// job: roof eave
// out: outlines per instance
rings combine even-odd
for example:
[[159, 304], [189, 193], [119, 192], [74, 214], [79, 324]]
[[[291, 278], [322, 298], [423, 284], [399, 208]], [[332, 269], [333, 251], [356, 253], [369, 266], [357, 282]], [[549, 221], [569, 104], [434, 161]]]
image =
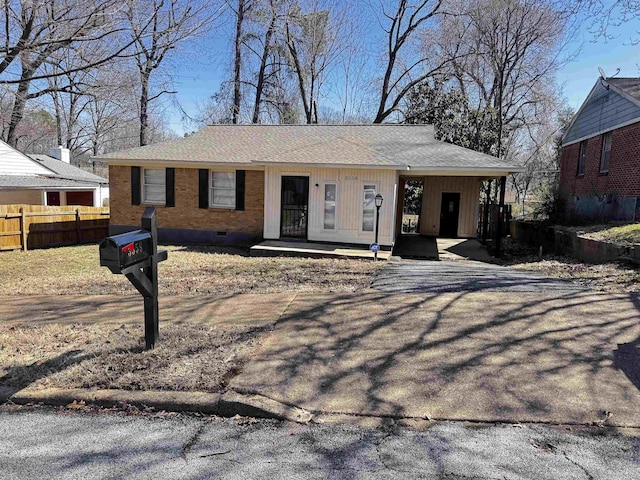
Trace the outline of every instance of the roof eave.
[[[249, 167], [255, 166], [257, 164], [250, 162], [225, 162], [203, 161], [186, 161], [178, 159], [141, 159], [112, 158], [108, 159], [101, 159], [99, 160], [110, 165], [124, 166], [128, 166], [133, 164], [138, 165], [151, 164], [149, 165], [176, 164], [180, 164], [180, 166], [190, 167], [205, 166], [211, 165], [214, 166]], [[92, 157], [97, 159], [99, 157]]]

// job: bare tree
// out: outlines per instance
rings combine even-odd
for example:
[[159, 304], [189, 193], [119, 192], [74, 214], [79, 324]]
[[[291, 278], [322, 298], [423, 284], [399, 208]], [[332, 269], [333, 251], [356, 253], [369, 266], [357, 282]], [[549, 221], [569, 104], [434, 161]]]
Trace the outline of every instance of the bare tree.
[[256, 89], [252, 119], [253, 124], [259, 123], [260, 119], [260, 111], [265, 89], [265, 85], [268, 80], [268, 74], [267, 70], [270, 61], [273, 57], [272, 52], [277, 31], [278, 23], [280, 17], [278, 9], [278, 0], [269, 0], [268, 4], [267, 15], [264, 16], [268, 21], [267, 27], [264, 33], [264, 38], [262, 41], [262, 49], [261, 53], [254, 50], [254, 53], [259, 54], [260, 58], [260, 62], [257, 74], [255, 89]]
[[[114, 58], [125, 55], [134, 40], [123, 40], [122, 7], [116, 0], [35, 0], [28, 2], [5, 0], [2, 11], [4, 32], [3, 45], [0, 49], [0, 85], [16, 86], [10, 122], [5, 139], [12, 145], [16, 145], [16, 130], [23, 117], [26, 103], [51, 92], [52, 86], [45, 84], [33, 89], [34, 82], [53, 77], [84, 70], [110, 61]], [[73, 60], [55, 70], [44, 71], [45, 66], [62, 50], [80, 53], [73, 55]], [[98, 43], [110, 45], [103, 55], [85, 58], [81, 52]]]
[[[242, 99], [242, 68], [243, 60], [242, 49], [244, 41], [244, 29], [245, 19], [255, 4], [252, 0], [235, 0], [236, 2], [232, 9], [235, 16], [234, 54], [233, 65], [233, 93], [232, 116], [232, 123], [235, 124], [239, 123], [240, 114]], [[231, 6], [230, 0], [227, 0], [227, 4]]]
[[397, 0], [394, 8], [390, 8], [387, 3], [381, 1], [382, 15], [387, 25], [383, 27], [386, 34], [386, 64], [382, 80], [377, 111], [373, 123], [381, 123], [392, 113], [396, 110], [405, 96], [413, 87], [440, 70], [450, 60], [446, 58], [434, 65], [428, 64], [433, 55], [422, 53], [415, 55], [406, 54], [403, 60], [403, 54], [412, 44], [416, 37], [440, 11], [444, 0], [420, 0], [414, 3], [407, 0]]
[[[140, 80], [139, 113], [140, 128], [139, 137], [140, 146], [148, 144], [147, 132], [149, 116], [149, 104], [163, 95], [176, 92], [163, 87], [152, 93], [151, 77], [161, 66], [167, 55], [182, 42], [196, 34], [200, 31], [219, 15], [219, 8], [211, 7], [206, 1], [198, 2], [191, 2], [187, 0], [131, 0], [131, 5], [127, 13], [132, 39], [136, 48], [136, 52], [134, 57]], [[151, 11], [152, 17], [150, 22], [146, 21]]]
[[349, 27], [349, 16], [344, 4], [331, 1], [322, 1], [314, 0], [301, 5], [294, 1], [287, 12], [284, 23], [284, 42], [287, 48], [289, 66], [297, 80], [300, 97], [307, 123], [318, 123], [318, 103], [322, 94], [322, 87], [328, 70], [333, 67], [347, 47]]

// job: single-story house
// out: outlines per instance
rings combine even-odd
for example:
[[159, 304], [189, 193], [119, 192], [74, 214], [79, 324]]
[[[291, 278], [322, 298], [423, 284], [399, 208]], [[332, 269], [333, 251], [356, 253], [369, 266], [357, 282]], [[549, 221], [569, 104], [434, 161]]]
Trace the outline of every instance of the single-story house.
[[14, 204], [47, 205], [55, 206], [68, 205], [102, 206], [109, 197], [109, 191], [108, 180], [81, 169], [70, 164], [69, 149], [58, 147], [50, 150], [50, 155], [26, 155], [0, 140], [0, 204]]
[[379, 224], [379, 244], [390, 247], [401, 232], [405, 182], [410, 179], [422, 181], [423, 189], [419, 234], [458, 237], [475, 237], [477, 231], [480, 188], [483, 180], [505, 176], [522, 170], [497, 158], [436, 140], [432, 125], [210, 125], [186, 138], [102, 155], [95, 158], [108, 162], [111, 191], [111, 233], [115, 234], [138, 227], [145, 206], [156, 205], [161, 241], [185, 243], [250, 243], [260, 239], [299, 239], [326, 243], [369, 244], [374, 240], [376, 210], [373, 198], [379, 193], [383, 196]]
[[569, 199], [568, 211], [574, 215], [589, 220], [607, 220], [636, 221], [640, 219], [640, 78], [601, 78], [595, 82], [591, 91], [572, 120], [563, 138], [560, 172], [560, 186]]

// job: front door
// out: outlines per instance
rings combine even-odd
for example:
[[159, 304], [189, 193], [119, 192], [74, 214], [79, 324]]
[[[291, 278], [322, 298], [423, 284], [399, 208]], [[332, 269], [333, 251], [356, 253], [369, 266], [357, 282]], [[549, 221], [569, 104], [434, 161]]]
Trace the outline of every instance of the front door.
[[460, 206], [460, 193], [442, 193], [441, 206], [440, 224], [439, 237], [452, 238], [457, 237], [458, 233], [459, 210]]
[[281, 227], [280, 236], [287, 238], [307, 238], [308, 216], [309, 178], [305, 176], [283, 176], [282, 181], [281, 204]]

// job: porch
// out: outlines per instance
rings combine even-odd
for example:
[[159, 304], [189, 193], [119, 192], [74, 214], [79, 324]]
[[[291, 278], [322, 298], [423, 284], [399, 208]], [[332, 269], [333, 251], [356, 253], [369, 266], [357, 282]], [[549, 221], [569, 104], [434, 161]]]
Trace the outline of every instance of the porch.
[[[250, 256], [259, 257], [279, 257], [283, 256], [290, 257], [323, 258], [373, 259], [375, 255], [364, 246], [352, 246], [310, 242], [267, 240], [259, 244], [255, 245], [250, 248]], [[378, 260], [388, 260], [392, 253], [387, 250], [382, 250], [378, 252]]]

